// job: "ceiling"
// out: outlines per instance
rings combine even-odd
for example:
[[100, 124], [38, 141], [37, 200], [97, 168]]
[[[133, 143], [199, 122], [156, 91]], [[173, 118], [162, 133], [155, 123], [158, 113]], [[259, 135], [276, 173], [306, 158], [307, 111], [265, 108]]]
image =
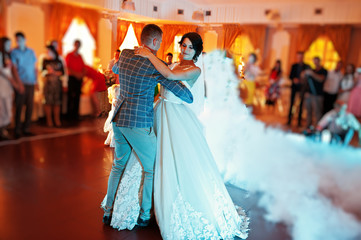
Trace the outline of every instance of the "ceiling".
[[312, 3], [336, 3], [345, 4], [345, 2], [350, 3], [355, 2], [359, 2], [359, 0], [346, 0], [342, 1], [338, 0], [250, 0], [201, 0], [187, 0], [190, 2], [201, 5], [228, 5], [237, 5], [251, 3], [294, 3], [299, 2], [303, 3], [307, 2]]

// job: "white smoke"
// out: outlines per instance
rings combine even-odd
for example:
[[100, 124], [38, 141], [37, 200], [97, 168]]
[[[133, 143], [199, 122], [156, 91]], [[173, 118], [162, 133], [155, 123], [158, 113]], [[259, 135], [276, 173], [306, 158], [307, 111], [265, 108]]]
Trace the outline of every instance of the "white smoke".
[[201, 118], [206, 130], [206, 136], [218, 166], [226, 181], [250, 191], [259, 191], [264, 193], [258, 204], [267, 210], [266, 219], [273, 222], [285, 222], [289, 227], [290, 233], [295, 240], [318, 240], [322, 239], [335, 240], [361, 239], [361, 222], [356, 219], [357, 214], [361, 215], [361, 150], [350, 147], [334, 146], [313, 142], [300, 135], [284, 132], [278, 129], [266, 128], [262, 122], [255, 120], [242, 103], [239, 97], [238, 87], [238, 80], [234, 73], [233, 61], [224, 57], [224, 52], [217, 51], [206, 55], [204, 59], [207, 94], [206, 109]]

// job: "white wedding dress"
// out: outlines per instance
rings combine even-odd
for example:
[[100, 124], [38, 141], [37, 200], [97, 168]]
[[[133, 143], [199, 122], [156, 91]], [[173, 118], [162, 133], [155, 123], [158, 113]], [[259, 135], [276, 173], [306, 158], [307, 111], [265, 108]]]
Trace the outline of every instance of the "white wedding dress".
[[[204, 135], [204, 129], [197, 116], [202, 107], [204, 95], [204, 83], [201, 76], [192, 88], [185, 81], [184, 83], [192, 92], [194, 99], [194, 105], [187, 105], [166, 89], [161, 88], [161, 97], [155, 108], [155, 129], [157, 137], [157, 156], [155, 164], [154, 189], [154, 209], [156, 217], [163, 239], [232, 239], [236, 236], [246, 239], [248, 235], [248, 218], [242, 209], [234, 205], [226, 189]], [[139, 214], [141, 197], [139, 197], [141, 184], [142, 172], [141, 166], [135, 155], [132, 154], [124, 173], [117, 192], [114, 204], [111, 226], [118, 229], [132, 229], [135, 225]], [[102, 205], [104, 206], [105, 198]]]

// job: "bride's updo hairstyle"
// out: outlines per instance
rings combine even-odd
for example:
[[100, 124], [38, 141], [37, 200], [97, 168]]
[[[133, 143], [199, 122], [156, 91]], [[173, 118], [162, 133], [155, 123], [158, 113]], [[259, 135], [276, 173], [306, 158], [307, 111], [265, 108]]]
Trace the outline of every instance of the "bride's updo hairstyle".
[[203, 42], [201, 37], [198, 33], [194, 32], [191, 32], [184, 34], [181, 39], [179, 43], [180, 45], [183, 43], [184, 39], [188, 38], [192, 43], [193, 49], [195, 50], [195, 54], [193, 58], [194, 62], [196, 62], [200, 54], [202, 53], [203, 49]]

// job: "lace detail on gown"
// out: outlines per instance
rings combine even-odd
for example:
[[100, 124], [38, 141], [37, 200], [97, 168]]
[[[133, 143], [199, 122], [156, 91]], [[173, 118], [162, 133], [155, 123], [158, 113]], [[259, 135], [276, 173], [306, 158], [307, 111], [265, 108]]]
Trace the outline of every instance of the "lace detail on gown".
[[[233, 239], [235, 235], [241, 238], [245, 240], [248, 236], [249, 219], [246, 215], [245, 211], [241, 207], [233, 205], [233, 202], [227, 200], [220, 190], [215, 186], [215, 194], [214, 194], [216, 206], [215, 209], [217, 211], [215, 214], [217, 219], [217, 223], [219, 224], [221, 230], [220, 234], [223, 239]], [[236, 219], [234, 216], [234, 209], [236, 209], [239, 216]]]
[[[142, 187], [141, 183], [143, 178], [142, 169], [141, 165], [133, 152], [125, 169], [120, 183], [117, 190], [113, 208], [113, 213], [111, 221], [111, 226], [119, 230], [123, 230], [125, 229], [132, 230], [137, 223], [137, 221], [140, 211]], [[104, 209], [107, 197], [106, 195], [101, 205], [101, 207]]]
[[173, 239], [219, 239], [218, 234], [213, 224], [212, 224], [203, 216], [201, 212], [194, 210], [190, 203], [184, 200], [179, 190], [178, 191], [178, 195], [175, 201], [172, 205], [173, 209], [172, 210], [171, 220], [170, 224], [172, 229], [166, 237], [166, 239], [172, 240]]
[[[231, 202], [227, 200], [215, 183], [215, 187], [214, 196], [214, 200], [215, 206], [214, 206], [216, 221], [220, 230], [218, 232], [214, 224], [209, 221], [202, 213], [195, 210], [189, 202], [184, 199], [179, 189], [177, 190], [178, 194], [172, 205], [171, 223], [170, 221], [171, 228], [169, 234], [164, 238], [168, 240], [178, 239], [176, 240], [185, 239], [234, 239], [234, 235], [246, 240], [248, 233], [249, 219], [242, 208], [238, 206], [234, 206]], [[236, 209], [239, 216], [235, 218], [234, 211]]]

